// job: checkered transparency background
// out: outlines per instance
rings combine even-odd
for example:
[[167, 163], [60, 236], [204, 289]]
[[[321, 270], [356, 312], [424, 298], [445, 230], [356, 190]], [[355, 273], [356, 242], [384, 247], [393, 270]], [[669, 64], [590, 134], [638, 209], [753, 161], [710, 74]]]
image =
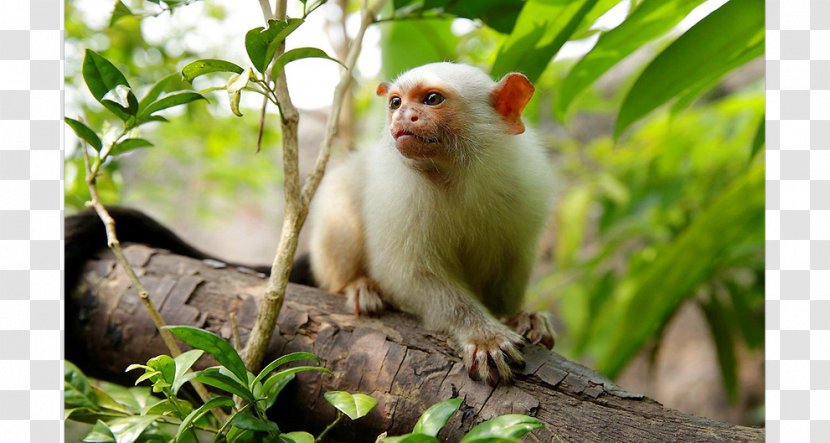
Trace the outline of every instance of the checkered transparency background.
[[[767, 288], [767, 441], [800, 442], [830, 442], [830, 0], [767, 0], [767, 8]], [[3, 1], [0, 16], [0, 441], [53, 442], [61, 439], [63, 329], [62, 242], [62, 27], [63, 4], [58, 0]]]
[[1, 0], [0, 5], [0, 442], [60, 442], [63, 432], [62, 417], [63, 296], [62, 285], [62, 122], [62, 26], [63, 6], [61, 0]]

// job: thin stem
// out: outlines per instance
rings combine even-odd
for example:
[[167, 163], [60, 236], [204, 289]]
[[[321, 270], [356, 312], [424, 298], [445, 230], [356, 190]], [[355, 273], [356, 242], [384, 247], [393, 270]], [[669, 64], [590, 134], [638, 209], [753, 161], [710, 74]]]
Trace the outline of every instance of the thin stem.
[[217, 432], [216, 430], [214, 442], [220, 441], [220, 437], [225, 433], [233, 420], [237, 415], [243, 412], [250, 407], [253, 403], [247, 403], [235, 411], [223, 424]]
[[[267, 285], [265, 295], [257, 312], [257, 317], [244, 351], [244, 359], [247, 367], [253, 371], [260, 366], [283, 303], [293, 258], [297, 248], [299, 232], [307, 216], [310, 201], [321, 181], [331, 150], [332, 143], [337, 129], [343, 98], [351, 82], [351, 76], [362, 45], [362, 40], [366, 30], [374, 21], [374, 16], [386, 0], [381, 0], [371, 9], [365, 0], [361, 11], [362, 17], [360, 29], [352, 44], [345, 64], [346, 68], [335, 91], [325, 136], [312, 173], [301, 189], [298, 164], [298, 130], [299, 114], [291, 101], [283, 70], [276, 79], [275, 91], [281, 114], [283, 145], [284, 189], [285, 201], [284, 220], [279, 243]], [[282, 21], [285, 17], [286, 5], [284, 0], [277, 0], [276, 18]], [[284, 52], [284, 44], [277, 48], [276, 58]]]
[[361, 13], [361, 24], [357, 34], [353, 40], [345, 61], [346, 68], [341, 74], [340, 80], [335, 89], [331, 107], [331, 111], [328, 117], [325, 134], [313, 170], [306, 180], [302, 190], [302, 201], [303, 207], [307, 211], [311, 199], [315, 194], [324, 174], [327, 163], [331, 153], [332, 144], [339, 127], [341, 113], [345, 96], [351, 85], [352, 79], [352, 73], [358, 57], [361, 51], [363, 38], [368, 27], [375, 22], [375, 14], [384, 4], [386, 0], [380, 0], [370, 10], [365, 1]]
[[[107, 243], [127, 276], [154, 324], [159, 332], [160, 336], [173, 357], [180, 355], [181, 350], [168, 330], [164, 329], [165, 323], [160, 313], [152, 301], [146, 288], [139, 279], [135, 271], [123, 253], [115, 228], [115, 221], [101, 202], [96, 186], [98, 174], [101, 166], [108, 157], [111, 147], [105, 151], [102, 157], [96, 158], [94, 165], [90, 164], [88, 148], [84, 143], [82, 149], [86, 171], [86, 181], [90, 196], [90, 204], [104, 224], [107, 238]], [[206, 402], [211, 396], [201, 383], [191, 380], [191, 384], [194, 388], [202, 401]], [[111, 145], [113, 146], [130, 131], [126, 127]], [[214, 411], [214, 416], [222, 422], [225, 414], [220, 411]]]
[[271, 9], [270, 4], [268, 0], [259, 0], [260, 8], [261, 6], [263, 16], [266, 20], [266, 24], [269, 19], [273, 18], [273, 13]]
[[339, 423], [343, 416], [342, 412], [338, 411], [338, 415], [336, 419], [325, 428], [318, 436], [315, 440], [315, 443], [321, 441], [325, 435]]

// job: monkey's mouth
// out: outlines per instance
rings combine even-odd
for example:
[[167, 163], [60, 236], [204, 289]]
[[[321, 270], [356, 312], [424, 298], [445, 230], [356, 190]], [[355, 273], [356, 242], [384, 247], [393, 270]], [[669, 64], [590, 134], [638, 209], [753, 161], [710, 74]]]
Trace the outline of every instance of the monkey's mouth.
[[423, 143], [430, 144], [438, 143], [440, 139], [433, 137], [424, 137], [413, 133], [413, 132], [405, 130], [400, 130], [394, 133], [394, 137], [396, 141], [403, 137], [411, 137], [417, 139]]

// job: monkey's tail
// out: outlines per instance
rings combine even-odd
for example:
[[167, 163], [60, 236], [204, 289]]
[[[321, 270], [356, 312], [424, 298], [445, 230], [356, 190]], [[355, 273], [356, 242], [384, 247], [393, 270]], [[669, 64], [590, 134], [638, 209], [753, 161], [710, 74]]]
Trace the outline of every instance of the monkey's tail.
[[[131, 208], [108, 206], [107, 210], [115, 221], [118, 238], [121, 243], [140, 243], [156, 248], [168, 250], [175, 254], [182, 255], [201, 260], [210, 259], [226, 263], [231, 266], [245, 267], [266, 274], [270, 274], [270, 265], [246, 265], [228, 262], [209, 255], [187, 243], [169, 229], [142, 212]], [[64, 224], [65, 246], [65, 287], [69, 290], [74, 289], [80, 278], [84, 264], [91, 259], [101, 250], [107, 247], [106, 231], [104, 225], [95, 212], [90, 209], [65, 217]], [[304, 254], [296, 258], [289, 278], [290, 282], [311, 286], [315, 285], [311, 271], [309, 254]]]

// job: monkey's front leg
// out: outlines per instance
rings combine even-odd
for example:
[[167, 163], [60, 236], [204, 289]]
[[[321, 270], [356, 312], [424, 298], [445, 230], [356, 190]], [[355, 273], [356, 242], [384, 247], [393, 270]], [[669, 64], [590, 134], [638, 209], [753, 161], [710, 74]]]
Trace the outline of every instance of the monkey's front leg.
[[524, 366], [524, 359], [520, 350], [524, 342], [522, 336], [511, 330], [492, 316], [473, 296], [469, 290], [450, 282], [434, 280], [414, 287], [428, 293], [412, 294], [415, 298], [409, 300], [403, 308], [420, 316], [428, 328], [440, 330], [450, 333], [459, 345], [462, 357], [470, 377], [476, 380], [484, 380], [492, 386], [502, 380], [509, 383], [513, 378], [512, 366]]

